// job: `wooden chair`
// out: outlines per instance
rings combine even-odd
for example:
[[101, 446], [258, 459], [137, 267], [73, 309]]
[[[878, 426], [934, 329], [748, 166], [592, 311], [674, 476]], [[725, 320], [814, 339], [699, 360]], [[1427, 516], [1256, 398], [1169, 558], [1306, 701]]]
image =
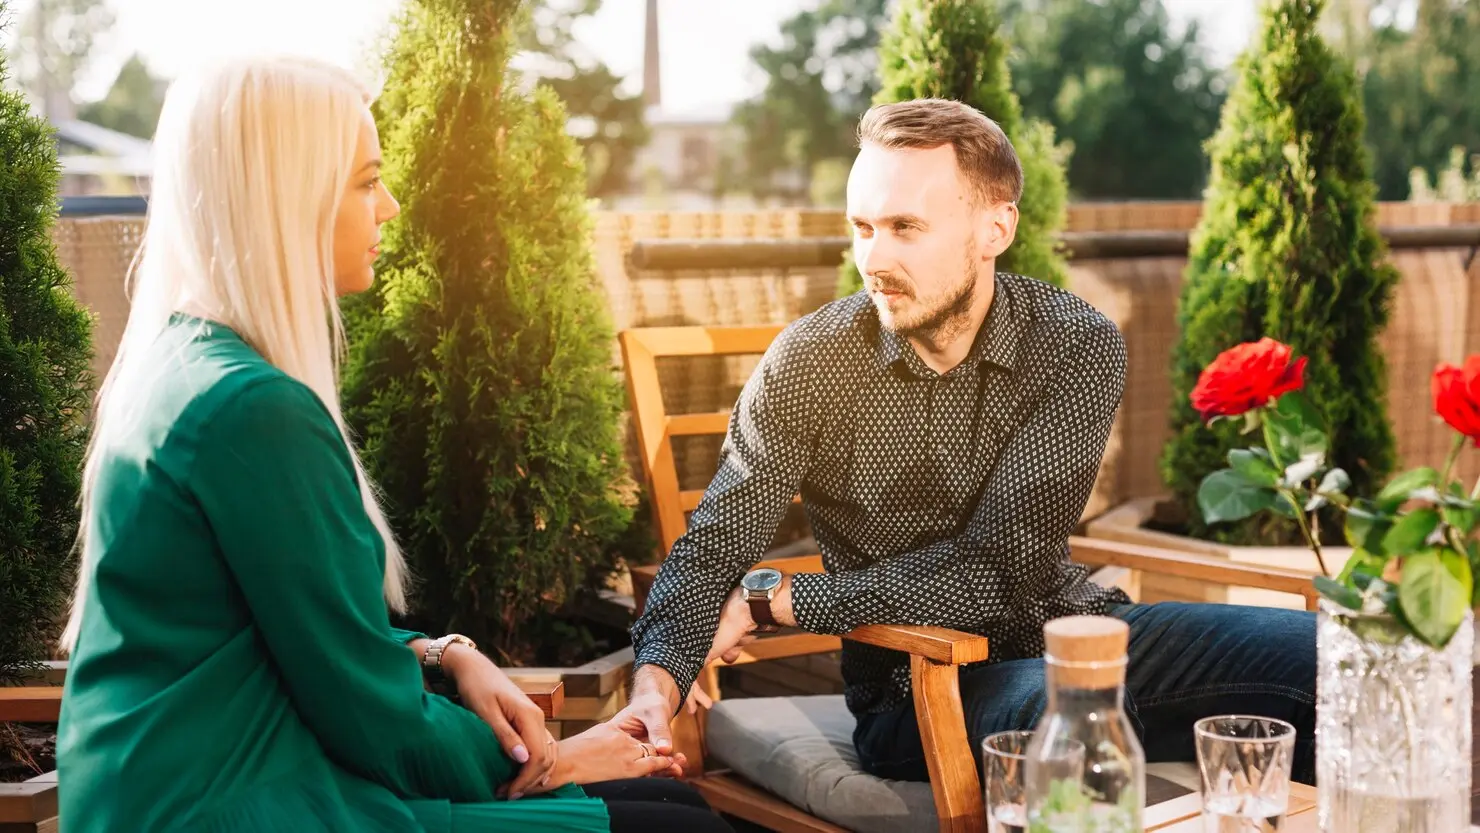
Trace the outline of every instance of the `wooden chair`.
[[[58, 830], [57, 773], [53, 769], [21, 783], [0, 784], [0, 833], [54, 833]], [[31, 681], [29, 685], [0, 687], [0, 722], [54, 723], [59, 720], [67, 661], [49, 662], [45, 674]], [[565, 696], [563, 681], [516, 679], [515, 683], [541, 708], [548, 721], [560, 717]]]
[[[977, 772], [977, 752], [969, 748], [958, 683], [958, 666], [987, 659], [989, 642], [982, 636], [935, 627], [876, 625], [856, 629], [842, 639], [909, 653], [912, 689], [930, 780], [929, 786], [884, 782], [860, 771], [846, 729], [854, 722], [839, 696], [771, 698], [721, 702], [715, 661], [703, 670], [699, 683], [716, 702], [713, 713], [701, 710], [697, 718], [682, 712], [674, 723], [675, 744], [691, 759], [688, 777], [715, 809], [779, 831], [841, 831], [850, 828], [925, 830], [930, 814], [941, 831], [986, 831], [986, 822]], [[726, 433], [729, 413], [667, 414], [656, 364], [661, 357], [762, 354], [782, 328], [769, 327], [682, 327], [631, 329], [620, 334], [627, 384], [652, 508], [665, 557], [686, 528], [688, 513], [697, 507], [704, 491], [680, 488], [672, 446], [673, 437]], [[1249, 566], [1149, 548], [1076, 537], [1070, 540], [1073, 559], [1097, 569], [1097, 581], [1133, 585], [1126, 577], [1145, 572], [1295, 593], [1313, 610], [1317, 599], [1307, 573]], [[853, 816], [824, 799], [815, 803], [793, 773], [755, 762], [755, 746], [798, 746], [793, 759], [810, 757], [827, 769], [832, 794], [852, 785], [877, 796], [879, 786], [900, 797], [887, 818]], [[805, 633], [786, 633], [757, 641], [745, 649], [737, 664], [840, 650], [841, 638]], [[823, 571], [820, 554], [760, 561], [788, 573]], [[652, 565], [632, 569], [636, 610], [640, 613], [660, 566]], [[778, 715], [795, 717], [792, 737], [775, 730]], [[767, 747], [766, 753], [778, 758], [782, 753]]]

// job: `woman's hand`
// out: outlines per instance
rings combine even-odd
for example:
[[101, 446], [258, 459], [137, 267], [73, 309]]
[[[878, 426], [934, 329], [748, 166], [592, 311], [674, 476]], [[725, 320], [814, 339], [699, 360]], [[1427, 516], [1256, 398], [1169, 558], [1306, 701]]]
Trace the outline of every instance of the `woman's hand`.
[[687, 765], [686, 757], [680, 752], [668, 757], [657, 753], [651, 744], [642, 742], [612, 723], [601, 723], [580, 734], [559, 742], [560, 752], [558, 762], [548, 784], [535, 786], [530, 793], [544, 792], [569, 783], [580, 785], [612, 780], [655, 776], [681, 778], [683, 767]]
[[448, 675], [453, 681], [464, 706], [478, 715], [492, 730], [507, 754], [522, 766], [517, 776], [499, 791], [512, 799], [531, 792], [534, 786], [550, 780], [558, 758], [558, 745], [546, 729], [543, 711], [489, 659], [477, 651], [455, 643], [450, 645], [443, 662]]

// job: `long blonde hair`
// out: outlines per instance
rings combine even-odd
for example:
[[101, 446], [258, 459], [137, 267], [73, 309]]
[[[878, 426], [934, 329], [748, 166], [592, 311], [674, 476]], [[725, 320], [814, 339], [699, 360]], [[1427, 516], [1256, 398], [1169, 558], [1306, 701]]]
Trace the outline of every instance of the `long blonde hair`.
[[346, 429], [339, 402], [338, 370], [345, 337], [334, 285], [332, 239], [338, 205], [349, 179], [369, 93], [351, 74], [333, 66], [297, 56], [225, 60], [176, 80], [167, 92], [154, 139], [154, 168], [146, 227], [130, 278], [131, 310], [117, 354], [99, 392], [82, 483], [78, 577], [70, 618], [60, 640], [64, 651], [75, 647], [91, 573], [96, 569], [97, 545], [88, 529], [99, 460], [130, 427], [134, 405], [129, 392], [145, 374], [158, 370], [144, 366], [147, 347], [163, 332], [175, 312], [190, 310], [230, 327], [276, 367], [314, 391], [339, 425], [360, 481], [365, 510], [387, 545], [383, 595], [391, 609], [405, 611], [405, 563]]

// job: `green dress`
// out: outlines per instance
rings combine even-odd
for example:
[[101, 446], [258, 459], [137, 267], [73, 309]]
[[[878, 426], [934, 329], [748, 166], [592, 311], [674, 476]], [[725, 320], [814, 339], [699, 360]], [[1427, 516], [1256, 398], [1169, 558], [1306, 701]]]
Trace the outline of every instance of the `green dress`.
[[499, 802], [494, 793], [517, 769], [476, 714], [424, 689], [419, 663], [405, 643], [417, 635], [392, 629], [382, 595], [384, 548], [362, 505], [351, 461], [331, 415], [308, 388], [275, 369], [228, 328], [177, 315], [149, 356], [154, 375], [130, 395], [138, 406], [123, 437], [103, 449], [89, 525], [99, 544], [94, 576], [83, 599], [83, 626], [67, 677], [57, 745], [61, 829], [69, 833], [171, 831], [607, 831], [606, 805], [572, 785], [542, 797]]

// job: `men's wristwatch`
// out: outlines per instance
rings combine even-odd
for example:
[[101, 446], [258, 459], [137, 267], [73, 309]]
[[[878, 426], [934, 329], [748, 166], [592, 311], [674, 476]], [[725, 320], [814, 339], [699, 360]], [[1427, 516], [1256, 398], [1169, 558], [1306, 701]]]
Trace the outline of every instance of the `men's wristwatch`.
[[423, 659], [423, 669], [432, 682], [437, 683], [443, 682], [447, 679], [443, 666], [443, 659], [446, 648], [453, 643], [460, 643], [476, 651], [476, 644], [469, 638], [460, 634], [449, 634], [431, 641], [427, 647]]
[[749, 604], [753, 620], [758, 624], [757, 631], [764, 633], [776, 632], [780, 626], [772, 614], [771, 602], [778, 592], [783, 580], [783, 573], [773, 568], [758, 568], [747, 573], [742, 579], [740, 585], [742, 598]]

